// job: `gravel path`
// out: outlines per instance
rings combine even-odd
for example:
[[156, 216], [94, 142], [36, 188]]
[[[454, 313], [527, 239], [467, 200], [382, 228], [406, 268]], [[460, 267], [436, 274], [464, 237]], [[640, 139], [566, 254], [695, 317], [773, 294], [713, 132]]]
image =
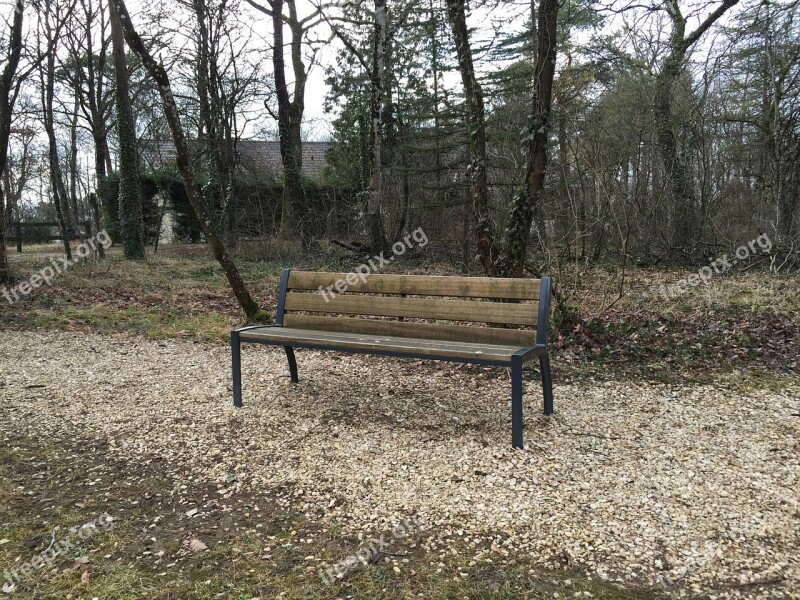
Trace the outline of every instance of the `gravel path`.
[[431, 529], [422, 542], [435, 559], [453, 538], [475, 548], [475, 560], [527, 555], [548, 568], [569, 565], [609, 580], [661, 585], [681, 596], [692, 591], [713, 597], [800, 598], [800, 380], [787, 380], [783, 391], [740, 392], [730, 387], [679, 387], [638, 383], [555, 385], [556, 415], [550, 419], [540, 416], [540, 388], [535, 374], [527, 374], [525, 451], [510, 451], [509, 383], [506, 371], [303, 351], [298, 352], [301, 384], [291, 386], [282, 350], [245, 346], [243, 352], [244, 410], [232, 409], [227, 346], [147, 341], [119, 336], [3, 331], [0, 343], [0, 396], [7, 425], [37, 438], [66, 432], [107, 440], [109, 456], [139, 464], [160, 460], [166, 477], [216, 482], [222, 497], [251, 488], [274, 488], [281, 503], [295, 507], [316, 521], [367, 534], [386, 530], [417, 510]]

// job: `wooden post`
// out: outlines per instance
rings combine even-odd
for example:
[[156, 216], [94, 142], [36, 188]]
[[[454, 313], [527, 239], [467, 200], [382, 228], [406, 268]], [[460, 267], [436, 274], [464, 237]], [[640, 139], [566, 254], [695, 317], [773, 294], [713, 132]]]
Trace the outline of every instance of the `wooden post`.
[[17, 247], [17, 252], [20, 253], [22, 252], [22, 231], [21, 224], [22, 223], [18, 222], [14, 225], [16, 225]]

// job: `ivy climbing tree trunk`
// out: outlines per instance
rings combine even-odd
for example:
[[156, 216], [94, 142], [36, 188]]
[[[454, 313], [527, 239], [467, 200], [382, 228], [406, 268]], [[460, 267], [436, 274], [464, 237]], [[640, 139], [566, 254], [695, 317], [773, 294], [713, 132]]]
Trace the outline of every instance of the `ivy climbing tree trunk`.
[[[276, 91], [278, 102], [278, 123], [281, 157], [284, 170], [284, 178], [281, 226], [281, 235], [291, 235], [298, 230], [298, 210], [304, 203], [304, 190], [301, 177], [302, 161], [300, 133], [299, 123], [289, 93], [286, 80], [283, 50], [283, 0], [273, 0], [271, 4], [273, 25], [273, 53], [272, 57]], [[293, 31], [292, 55], [294, 59], [295, 35]], [[299, 118], [302, 119], [302, 101], [301, 101]], [[296, 90], [294, 99], [298, 99]]]
[[466, 104], [466, 124], [470, 154], [470, 164], [469, 171], [472, 187], [472, 225], [474, 240], [485, 275], [492, 276], [495, 268], [494, 243], [494, 229], [489, 213], [486, 150], [485, 110], [483, 92], [475, 72], [466, 19], [464, 0], [447, 0], [447, 8], [456, 48]]
[[188, 145], [168, 76], [165, 69], [151, 55], [133, 26], [124, 0], [109, 0], [118, 13], [120, 24], [129, 47], [139, 57], [148, 73], [155, 82], [161, 98], [165, 116], [171, 132], [176, 149], [176, 158], [188, 199], [212, 249], [215, 259], [219, 262], [225, 273], [233, 292], [251, 323], [262, 323], [271, 321], [270, 314], [261, 309], [251, 295], [223, 241], [216, 233], [205, 205], [201, 191], [194, 174]]
[[141, 183], [139, 175], [137, 145], [134, 121], [130, 101], [129, 81], [123, 30], [119, 15], [115, 9], [113, 1], [110, 5], [110, 18], [112, 38], [112, 52], [116, 76], [116, 86], [115, 91], [117, 119], [117, 129], [120, 147], [119, 180], [119, 210], [120, 230], [125, 258], [132, 260], [140, 260], [145, 258]]
[[[18, 0], [15, 4], [6, 56], [6, 62], [0, 76], [0, 174], [5, 170], [8, 157], [8, 151], [13, 115], [13, 110], [17, 94], [14, 88], [14, 80], [20, 61], [22, 49], [22, 37], [24, 5], [22, 0]], [[11, 279], [5, 240], [5, 221], [2, 217], [5, 213], [5, 202], [3, 186], [0, 186], [0, 283], [8, 283]]]
[[528, 128], [529, 148], [524, 188], [514, 199], [508, 228], [505, 233], [504, 254], [499, 261], [498, 276], [523, 277], [529, 237], [534, 213], [544, 187], [548, 158], [548, 140], [552, 122], [551, 108], [557, 49], [557, 19], [559, 7], [558, 0], [541, 0], [538, 10], [538, 27], [537, 53], [534, 69], [533, 114]]
[[739, 0], [724, 0], [701, 24], [694, 32], [687, 36], [686, 31], [687, 20], [681, 11], [677, 0], [665, 0], [665, 6], [673, 27], [669, 43], [669, 51], [656, 78], [656, 87], [653, 105], [653, 113], [657, 134], [659, 152], [663, 161], [668, 188], [672, 201], [672, 246], [679, 248], [688, 248], [697, 234], [697, 222], [696, 197], [690, 168], [686, 160], [679, 151], [675, 131], [675, 121], [673, 109], [673, 92], [683, 70], [687, 55], [692, 47], [716, 20], [720, 18], [728, 9], [737, 4]]

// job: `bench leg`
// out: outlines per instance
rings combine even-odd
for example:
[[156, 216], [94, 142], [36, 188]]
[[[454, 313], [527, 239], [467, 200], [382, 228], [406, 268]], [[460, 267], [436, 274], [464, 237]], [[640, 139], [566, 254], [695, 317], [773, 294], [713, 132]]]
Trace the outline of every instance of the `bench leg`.
[[549, 359], [547, 354], [540, 355], [540, 363], [542, 380], [544, 403], [544, 412], [546, 415], [550, 415], [554, 412], [554, 407], [552, 387], [552, 380]]
[[287, 358], [289, 366], [291, 379], [292, 383], [299, 383], [297, 364], [293, 348], [288, 346], [284, 346], [284, 348]]
[[522, 372], [523, 362], [520, 357], [512, 357], [511, 369], [512, 387], [512, 447], [516, 449], [523, 449], [523, 387]]
[[234, 407], [242, 407], [241, 372], [241, 362], [240, 353], [241, 349], [240, 345], [239, 332], [233, 331], [231, 335], [232, 375], [232, 382], [234, 401]]

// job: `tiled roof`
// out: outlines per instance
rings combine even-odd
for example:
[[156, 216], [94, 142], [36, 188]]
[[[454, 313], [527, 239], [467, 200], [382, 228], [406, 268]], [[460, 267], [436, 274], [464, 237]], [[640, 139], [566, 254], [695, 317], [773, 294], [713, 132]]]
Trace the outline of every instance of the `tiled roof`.
[[[280, 146], [278, 141], [245, 140], [239, 140], [236, 147], [239, 154], [239, 167], [249, 175], [282, 178], [283, 174], [283, 167], [280, 154]], [[166, 165], [174, 165], [176, 152], [172, 140], [142, 140], [141, 145], [143, 158], [146, 166], [158, 169]], [[331, 142], [302, 142], [303, 174], [312, 179], [320, 179], [326, 163], [326, 152], [331, 147]]]

